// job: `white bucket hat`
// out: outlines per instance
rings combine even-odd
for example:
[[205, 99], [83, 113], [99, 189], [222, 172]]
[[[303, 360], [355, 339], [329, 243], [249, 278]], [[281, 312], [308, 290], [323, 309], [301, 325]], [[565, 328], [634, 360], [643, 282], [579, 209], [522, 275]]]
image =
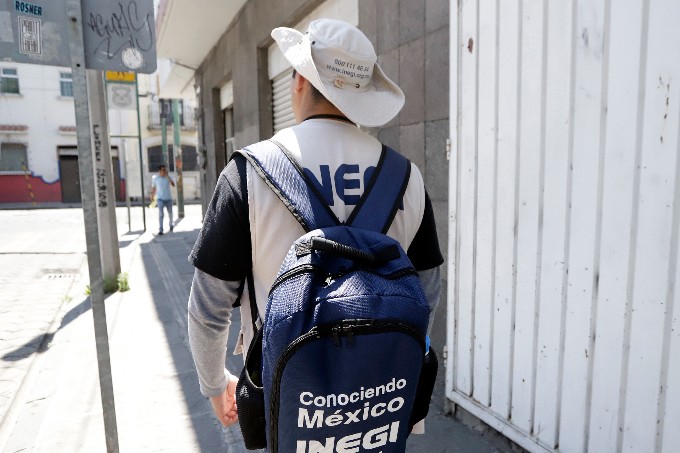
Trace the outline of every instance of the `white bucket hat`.
[[293, 68], [312, 84], [327, 99], [356, 124], [372, 127], [384, 125], [397, 115], [403, 106], [405, 98], [402, 90], [384, 74], [377, 62], [377, 57], [372, 43], [359, 29], [346, 22], [330, 19], [320, 19], [311, 22], [306, 35], [292, 28], [279, 27], [273, 30], [271, 35], [276, 41], [280, 49]]

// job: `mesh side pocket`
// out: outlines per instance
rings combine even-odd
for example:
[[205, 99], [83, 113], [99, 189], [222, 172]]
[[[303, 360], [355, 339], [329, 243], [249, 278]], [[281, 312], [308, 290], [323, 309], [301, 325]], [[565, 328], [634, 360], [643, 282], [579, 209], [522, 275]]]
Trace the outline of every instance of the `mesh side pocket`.
[[265, 400], [262, 382], [262, 329], [260, 329], [251, 343], [247, 356], [245, 365], [238, 380], [236, 391], [237, 408], [240, 426], [246, 448], [250, 450], [266, 448], [265, 415]]
[[427, 416], [432, 395], [437, 375], [438, 361], [435, 351], [430, 347], [428, 354], [424, 358], [418, 382], [414, 403], [409, 422], [409, 432], [416, 423], [422, 420]]

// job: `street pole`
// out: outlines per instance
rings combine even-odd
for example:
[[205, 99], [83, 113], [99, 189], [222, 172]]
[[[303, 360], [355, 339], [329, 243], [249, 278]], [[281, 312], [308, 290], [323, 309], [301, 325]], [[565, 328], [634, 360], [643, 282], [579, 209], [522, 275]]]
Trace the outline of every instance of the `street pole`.
[[83, 26], [80, 0], [68, 0], [69, 46], [73, 85], [80, 173], [82, 205], [83, 205], [88, 264], [90, 283], [90, 296], [93, 314], [96, 346], [107, 453], [117, 453], [119, 449], [113, 388], [104, 299], [102, 267], [100, 258], [98, 222], [97, 217], [97, 201], [94, 182], [94, 171], [88, 103], [87, 78], [85, 66], [85, 58], [83, 38]]
[[160, 120], [161, 122], [162, 150], [163, 162], [167, 167], [168, 171], [170, 171], [170, 164], [172, 161], [171, 157], [169, 154], [167, 142], [167, 128], [166, 119], [161, 110], [161, 116]]
[[87, 70], [86, 73], [89, 109], [93, 143], [94, 168], [95, 184], [97, 195], [97, 209], [102, 266], [105, 282], [115, 280], [121, 271], [118, 236], [115, 211], [116, 205], [109, 134], [103, 72], [96, 70]]
[[173, 115], [173, 132], [174, 144], [173, 148], [175, 157], [175, 167], [177, 174], [177, 194], [178, 216], [181, 219], [185, 217], [184, 210], [183, 185], [182, 152], [180, 141], [180, 137], [179, 104], [177, 99], [172, 99]]
[[128, 223], [128, 233], [132, 233], [131, 218], [131, 205], [129, 193], [129, 185], [126, 181], [129, 181], [129, 176], [127, 161], [127, 144], [126, 139], [121, 139], [121, 153], [123, 157], [120, 159], [123, 163], [124, 167], [125, 179], [126, 182], [125, 186], [125, 195], [127, 211]]
[[145, 211], [146, 207], [145, 198], [144, 168], [143, 159], [142, 136], [140, 114], [139, 96], [138, 77], [135, 77], [135, 93], [137, 116], [138, 136], [137, 134], [138, 142], [138, 146], [140, 170], [140, 182], [141, 202], [143, 218], [143, 231], [146, 232], [146, 218]]

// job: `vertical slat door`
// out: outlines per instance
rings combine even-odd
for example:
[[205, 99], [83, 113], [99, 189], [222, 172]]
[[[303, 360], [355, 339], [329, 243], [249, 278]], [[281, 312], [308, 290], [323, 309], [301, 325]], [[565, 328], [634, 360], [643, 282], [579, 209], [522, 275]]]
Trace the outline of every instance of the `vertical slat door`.
[[540, 167], [539, 217], [538, 266], [536, 274], [537, 293], [535, 327], [536, 335], [534, 348], [536, 364], [535, 379], [533, 391], [533, 415], [532, 423], [534, 435], [544, 445], [550, 447], [557, 445], [562, 371], [562, 344], [568, 255], [566, 246], [570, 225], [569, 192], [572, 174], [569, 167], [572, 155], [571, 143], [572, 93], [571, 84], [573, 80], [573, 1], [565, 1], [545, 3], [544, 22], [542, 104], [543, 128], [541, 132], [542, 169]]
[[496, 269], [515, 269], [516, 259], [515, 248], [516, 193], [518, 156], [519, 92], [517, 88], [520, 78], [519, 16], [521, 9], [518, 2], [499, 2], [497, 16], [498, 31], [497, 78], [496, 146], [497, 152], [495, 215], [494, 277], [493, 350], [490, 373], [491, 381], [491, 411], [504, 419], [510, 418], [513, 366], [515, 297], [514, 272], [496, 272]]
[[649, 1], [642, 13], [644, 39], [643, 58], [645, 70], [640, 80], [640, 89], [644, 96], [641, 100], [637, 128], [640, 157], [637, 179], [637, 227], [633, 248], [635, 261], [631, 270], [631, 324], [627, 336], [629, 340], [628, 363], [625, 379], [624, 409], [620, 444], [623, 451], [658, 451], [663, 442], [662, 433], [658, 431], [662, 422], [676, 427], [680, 426], [680, 420], [668, 420], [665, 416], [666, 386], [680, 382], [680, 375], [669, 381], [667, 375], [668, 359], [679, 360], [664, 354], [668, 347], [674, 294], [673, 287], [677, 257], [677, 207], [675, 201], [678, 185], [678, 121], [680, 109], [680, 28], [677, 21], [680, 16], [680, 3], [676, 1]]
[[[477, 139], [477, 93], [476, 89], [477, 77], [477, 67], [474, 49], [477, 32], [477, 0], [463, 0], [460, 4], [460, 15], [462, 19], [463, 35], [470, 37], [461, 53], [460, 77], [462, 87], [459, 100], [462, 112], [467, 115], [466, 121], [461, 123], [459, 132], [460, 142], [464, 144], [457, 155], [459, 171], [458, 210], [460, 218], [456, 232], [459, 239], [457, 254], [461, 263], [468, 263], [475, 259], [476, 193], [476, 182], [477, 164], [476, 159]], [[473, 391], [474, 349], [474, 329], [475, 315], [474, 308], [475, 286], [475, 267], [466, 265], [460, 268], [457, 275], [457, 290], [461, 297], [455, 299], [457, 313], [469, 322], [460, 325], [454, 342], [455, 346], [453, 355], [458, 370], [455, 376], [455, 386], [462, 393], [471, 396]]]
[[[493, 298], [494, 236], [496, 152], [496, 127], [495, 112], [497, 108], [497, 87], [496, 78], [497, 54], [495, 21], [479, 22], [476, 41], [491, 44], [482, 46], [478, 59], [478, 84], [490, 88], [483, 91], [477, 91], [478, 107], [477, 129], [478, 143], [476, 186], [476, 202], [475, 255], [477, 264], [475, 273], [474, 308], [475, 313], [473, 345], [474, 353], [473, 381], [475, 386], [474, 391], [480, 402], [486, 405], [490, 405], [491, 373], [490, 375], [493, 340]], [[479, 2], [478, 17], [496, 17], [497, 6], [495, 2]]]
[[[636, 260], [630, 246], [634, 237], [637, 203], [632, 202], [636, 197], [636, 178], [640, 146], [636, 139], [640, 105], [640, 73], [645, 61], [641, 58], [643, 21], [643, 3], [636, 1], [609, 2], [605, 36], [608, 41], [607, 64], [603, 69], [608, 75], [602, 88], [607, 107], [606, 123], [602, 132], [605, 138], [601, 151], [603, 155], [601, 178], [600, 236], [597, 296], [594, 308], [593, 330], [591, 340], [595, 344], [592, 353], [598, 358], [592, 361], [590, 379], [591, 390], [589, 422], [586, 426], [588, 451], [616, 451], [620, 432], [620, 415], [625, 407], [619, 403], [625, 391], [621, 378], [626, 368], [623, 345], [630, 343], [625, 335], [631, 318], [630, 303], [630, 264]], [[626, 77], [612, 77], [611, 74], [626, 74]]]
[[[541, 172], [543, 157], [542, 153], [544, 112], [542, 102], [543, 98], [544, 18], [544, 3], [539, 0], [523, 0], [521, 4], [520, 27], [520, 79], [518, 84], [520, 108], [518, 122], [518, 164], [517, 183], [516, 244], [514, 338], [511, 415], [515, 425], [525, 432], [533, 432], [534, 396], [536, 365], [537, 291], [536, 275], [539, 264], [539, 232], [541, 188], [542, 178]], [[505, 272], [497, 267], [496, 272]]]
[[559, 441], [560, 449], [566, 451], [586, 451], [586, 432], [590, 415], [588, 407], [591, 390], [592, 349], [593, 313], [597, 306], [597, 287], [599, 275], [599, 250], [601, 246], [601, 223], [598, 214], [601, 210], [602, 159], [605, 130], [602, 125], [605, 118], [603, 77], [606, 77], [606, 64], [604, 64], [606, 23], [605, 0], [579, 0], [575, 5], [573, 22], [572, 107], [573, 111], [571, 122], [573, 131], [585, 131], [594, 126], [594, 133], [571, 133], [570, 151], [571, 179], [569, 190], [570, 209], [569, 240], [566, 249], [569, 272], [566, 276], [566, 285], [564, 290], [562, 328], [561, 394], [558, 402], [561, 406], [558, 415]]
[[515, 2], [463, 0], [451, 8], [451, 134], [448, 292], [447, 397], [532, 452], [673, 452], [680, 443], [680, 307], [677, 291], [680, 215], [680, 44], [680, 2], [672, 0], [571, 0], [560, 2], [525, 0]]

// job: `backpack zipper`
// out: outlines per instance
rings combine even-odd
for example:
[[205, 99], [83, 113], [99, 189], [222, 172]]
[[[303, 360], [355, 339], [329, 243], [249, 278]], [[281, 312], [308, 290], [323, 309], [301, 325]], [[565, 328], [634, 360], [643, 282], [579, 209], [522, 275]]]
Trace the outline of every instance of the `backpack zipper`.
[[347, 336], [348, 345], [353, 347], [355, 335], [375, 334], [387, 332], [397, 332], [406, 334], [414, 338], [419, 343], [424, 357], [426, 349], [426, 342], [424, 336], [412, 326], [402, 322], [390, 320], [360, 319], [356, 320], [346, 320], [336, 323], [316, 326], [290, 343], [281, 355], [278, 361], [274, 375], [270, 410], [271, 428], [269, 445], [272, 453], [278, 453], [278, 420], [279, 404], [280, 382], [285, 365], [290, 357], [298, 350], [309, 342], [331, 336], [334, 344], [339, 349], [342, 345], [341, 336]]
[[326, 287], [335, 279], [339, 278], [352, 272], [362, 271], [377, 275], [390, 280], [394, 280], [409, 275], [418, 275], [417, 271], [412, 267], [406, 267], [387, 275], [380, 274], [371, 270], [371, 269], [359, 266], [355, 266], [336, 273], [328, 273], [322, 270], [319, 266], [311, 264], [303, 264], [290, 269], [277, 277], [271, 287], [269, 293], [270, 296], [276, 288], [286, 280], [301, 274], [310, 273], [316, 274], [324, 278]]
[[318, 266], [310, 264], [303, 264], [290, 269], [277, 277], [271, 287], [269, 293], [270, 294], [284, 281], [295, 276], [306, 273], [313, 273], [321, 275], [326, 275]]

